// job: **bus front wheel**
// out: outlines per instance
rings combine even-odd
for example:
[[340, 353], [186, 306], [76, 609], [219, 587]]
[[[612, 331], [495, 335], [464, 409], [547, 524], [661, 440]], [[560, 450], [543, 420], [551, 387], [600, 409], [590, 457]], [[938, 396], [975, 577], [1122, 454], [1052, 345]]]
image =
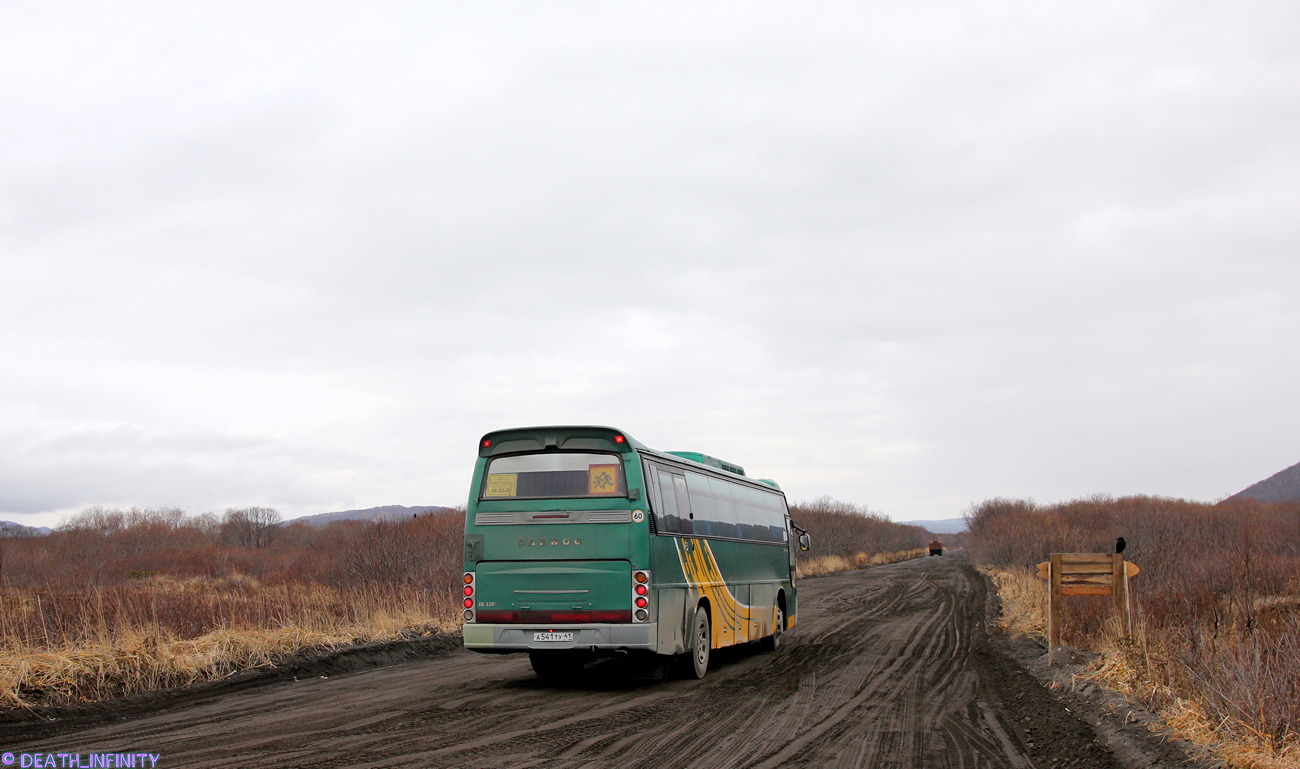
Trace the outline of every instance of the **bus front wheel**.
[[707, 674], [711, 648], [711, 635], [708, 614], [704, 606], [699, 606], [696, 611], [692, 628], [692, 644], [690, 653], [691, 665], [690, 671], [696, 679], [701, 679]]
[[776, 612], [776, 626], [773, 634], [763, 639], [762, 644], [763, 648], [769, 651], [774, 651], [779, 648], [781, 643], [785, 625], [785, 618], [784, 611], [781, 607], [777, 607]]

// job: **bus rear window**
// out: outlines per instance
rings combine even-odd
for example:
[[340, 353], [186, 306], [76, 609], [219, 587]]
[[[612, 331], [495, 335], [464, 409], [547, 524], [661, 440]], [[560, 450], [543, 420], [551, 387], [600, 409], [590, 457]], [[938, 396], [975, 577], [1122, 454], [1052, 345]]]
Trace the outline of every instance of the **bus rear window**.
[[610, 497], [625, 497], [627, 493], [620, 457], [616, 455], [567, 452], [544, 453], [497, 457], [490, 460], [481, 495], [483, 499]]

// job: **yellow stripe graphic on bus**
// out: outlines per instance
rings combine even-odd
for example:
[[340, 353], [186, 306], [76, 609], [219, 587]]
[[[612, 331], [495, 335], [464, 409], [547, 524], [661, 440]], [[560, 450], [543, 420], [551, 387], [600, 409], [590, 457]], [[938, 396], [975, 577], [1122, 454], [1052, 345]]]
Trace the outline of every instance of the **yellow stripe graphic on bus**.
[[[755, 611], [753, 606], [739, 602], [729, 590], [707, 541], [694, 538], [677, 540], [677, 550], [686, 581], [694, 593], [692, 604], [696, 603], [702, 595], [708, 599], [711, 611], [712, 635], [712, 648], [719, 648], [751, 640], [749, 630], [755, 618]], [[771, 620], [761, 620], [765, 626], [759, 629], [760, 636], [771, 632]]]

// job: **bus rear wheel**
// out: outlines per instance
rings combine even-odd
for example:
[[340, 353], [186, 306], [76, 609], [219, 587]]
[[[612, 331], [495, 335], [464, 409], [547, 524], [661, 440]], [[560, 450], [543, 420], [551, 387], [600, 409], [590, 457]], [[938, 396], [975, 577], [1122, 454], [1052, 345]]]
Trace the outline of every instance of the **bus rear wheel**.
[[711, 649], [711, 635], [708, 614], [704, 606], [699, 606], [696, 611], [692, 628], [692, 643], [690, 653], [690, 672], [697, 679], [702, 679], [707, 673]]
[[530, 663], [535, 673], [543, 678], [555, 680], [573, 677], [579, 673], [587, 661], [584, 655], [575, 652], [557, 651], [529, 652]]

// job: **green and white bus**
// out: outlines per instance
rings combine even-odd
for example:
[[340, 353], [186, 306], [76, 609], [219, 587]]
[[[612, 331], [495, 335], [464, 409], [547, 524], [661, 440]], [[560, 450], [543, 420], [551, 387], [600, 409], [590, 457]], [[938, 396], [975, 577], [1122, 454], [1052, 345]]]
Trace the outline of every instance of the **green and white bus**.
[[775, 482], [747, 478], [742, 467], [698, 453], [654, 451], [618, 429], [595, 426], [557, 426], [509, 429], [488, 433], [480, 441], [466, 516], [463, 607], [465, 648], [484, 653], [529, 653], [534, 671], [549, 678], [572, 674], [595, 657], [625, 653], [685, 656], [695, 677], [704, 677], [712, 649], [759, 640], [774, 650], [798, 617], [794, 546], [807, 549], [808, 536], [792, 523], [784, 495]]

